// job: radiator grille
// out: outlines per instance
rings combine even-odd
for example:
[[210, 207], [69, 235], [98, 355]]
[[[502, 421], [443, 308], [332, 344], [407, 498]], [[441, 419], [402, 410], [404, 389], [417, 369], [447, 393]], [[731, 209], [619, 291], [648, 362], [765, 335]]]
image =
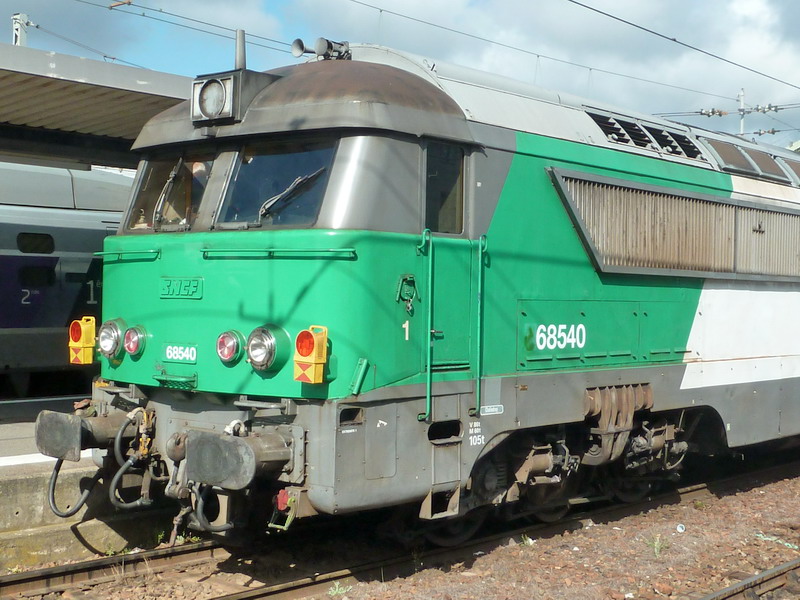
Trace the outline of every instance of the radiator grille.
[[559, 173], [555, 178], [576, 224], [581, 229], [589, 251], [600, 269], [609, 272], [681, 272], [706, 276], [767, 277], [793, 278], [800, 277], [800, 214], [743, 206], [709, 197], [690, 195], [677, 190], [647, 186], [637, 187], [636, 183]]

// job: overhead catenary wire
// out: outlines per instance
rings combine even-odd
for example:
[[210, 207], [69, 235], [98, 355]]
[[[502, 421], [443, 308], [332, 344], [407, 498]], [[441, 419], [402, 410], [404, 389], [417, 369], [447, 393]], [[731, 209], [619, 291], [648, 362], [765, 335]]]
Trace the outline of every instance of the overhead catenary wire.
[[[725, 110], [713, 108], [711, 109], [703, 109], [691, 111], [680, 111], [653, 113], [657, 116], [664, 117], [693, 116], [718, 116], [739, 115], [738, 109]], [[750, 106], [746, 109], [746, 114], [759, 113], [765, 114], [771, 111], [785, 111], [800, 108], [800, 104], [794, 103], [795, 104], [777, 105], [769, 105], [768, 107]]]
[[790, 104], [776, 105], [769, 104], [765, 107], [758, 105], [755, 106], [747, 105], [743, 113], [741, 108], [729, 110], [724, 110], [715, 108], [690, 111], [680, 111], [656, 113], [656, 116], [667, 118], [704, 116], [709, 117], [717, 116], [721, 117], [725, 116], [760, 113], [776, 123], [782, 125], [785, 129], [780, 129], [772, 128], [767, 130], [761, 129], [751, 133], [756, 135], [773, 134], [788, 132], [798, 130], [791, 124], [779, 118], [773, 113], [800, 108], [800, 103], [788, 103]]
[[628, 25], [684, 47], [721, 61], [782, 84], [792, 87], [800, 90], [800, 86], [736, 62], [693, 45], [680, 41], [673, 37], [671, 37], [609, 13], [575, 0], [566, 0], [566, 1]]
[[[367, 7], [377, 11], [467, 37], [486, 43], [513, 50], [534, 56], [538, 59], [542, 58], [564, 64], [602, 73], [689, 92], [696, 93], [733, 101], [738, 99], [731, 97], [692, 89], [607, 70], [599, 69], [573, 62], [540, 54], [536, 52], [435, 23], [376, 6], [362, 0], [348, 0], [352, 3]], [[573, 3], [665, 39], [729, 64], [783, 84], [799, 89], [799, 86], [739, 63], [733, 61], [649, 29], [606, 12], [595, 9], [576, 0], [567, 0]], [[686, 111], [681, 113], [659, 113], [659, 116], [679, 116], [688, 117], [702, 114], [701, 111]], [[765, 114], [768, 118], [791, 129], [771, 130], [777, 132], [792, 131], [791, 125], [770, 114]], [[704, 116], [729, 114], [727, 111], [715, 110]], [[788, 104], [780, 108], [786, 110], [800, 106], [800, 104]], [[758, 107], [750, 107], [753, 111], [762, 112]], [[739, 114], [735, 109], [730, 114]]]
[[[732, 97], [640, 77], [628, 74], [590, 66], [542, 54], [523, 48], [473, 34], [376, 6], [360, 0], [349, 0], [349, 1], [377, 11], [467, 37], [491, 44], [555, 62], [591, 71], [691, 93], [733, 101]], [[234, 33], [234, 29], [222, 26], [184, 15], [138, 4], [131, 2], [127, 2], [111, 6], [85, 0], [73, 0], [77, 2], [95, 7], [150, 19], [219, 37], [228, 38], [229, 36], [167, 19], [160, 18], [146, 14], [123, 9], [123, 7], [131, 6], [185, 20], [208, 27], [214, 27]], [[290, 43], [254, 34], [248, 33], [248, 44], [290, 54]], [[286, 46], [286, 49], [273, 47], [268, 45], [254, 42], [250, 38], [261, 39]]]
[[[139, 12], [128, 10], [124, 10], [122, 6], [129, 6], [128, 4], [112, 7], [87, 0], [72, 0], [79, 3], [94, 7], [152, 20], [194, 31], [230, 40], [233, 36], [189, 25]], [[246, 41], [250, 45], [267, 49], [283, 53], [290, 54], [290, 44], [285, 42], [276, 42], [281, 44], [285, 44], [288, 48], [276, 48], [272, 46], [252, 41], [252, 39]], [[211, 27], [215, 27], [234, 32], [234, 29], [225, 27], [170, 13], [163, 13], [178, 18], [183, 18], [193, 20]], [[247, 36], [249, 38], [270, 39], [248, 33]], [[157, 9], [145, 9], [154, 11], [161, 12]], [[132, 2], [130, 6], [134, 6]]]
[[40, 25], [28, 20], [26, 26], [34, 28], [42, 32], [65, 41], [90, 52], [97, 54], [103, 57], [104, 59], [140, 68], [146, 69], [147, 67], [118, 58], [73, 39], [45, 28]]
[[[154, 8], [133, 2], [128, 2], [127, 5], [140, 8], [144, 10], [155, 12], [202, 25], [213, 27], [235, 33], [236, 29], [205, 21], [195, 18], [164, 10], [160, 8]], [[255, 34], [247, 33], [248, 37], [262, 40], [281, 45], [286, 46], [287, 50], [291, 48], [291, 43], [286, 42], [272, 38]]]
[[590, 66], [546, 55], [530, 50], [474, 34], [428, 21], [376, 6], [360, 0], [349, 0], [350, 2], [384, 13], [466, 37], [497, 46], [555, 62], [584, 69], [590, 72], [596, 72], [674, 89], [729, 100], [735, 100], [735, 98], [714, 93], [661, 82], [632, 75]]
[[[377, 6], [363, 0], [347, 0], [353, 3], [376, 11], [466, 37], [485, 43], [512, 50], [557, 63], [608, 75], [696, 94], [734, 101], [734, 97], [653, 80], [621, 72], [593, 67], [579, 63], [542, 54], [531, 50], [488, 38]], [[130, 2], [120, 3], [111, 6], [86, 0], [74, 0], [78, 2], [95, 7], [150, 19], [183, 28], [228, 39], [232, 36], [209, 30], [213, 28], [232, 33], [234, 29], [162, 9]], [[670, 37], [614, 15], [594, 8], [576, 0], [567, 1], [619, 21], [708, 56], [786, 85], [800, 89], [797, 85], [774, 77], [761, 71], [754, 69]], [[290, 43], [248, 32], [248, 44], [288, 54]], [[694, 117], [693, 110], [685, 113], [661, 113], [664, 115]], [[254, 41], [256, 39], [283, 46], [279, 48]], [[137, 7], [141, 12], [124, 9], [127, 7]], [[194, 25], [176, 21], [183, 20]], [[160, 14], [171, 18], [160, 18]], [[778, 120], [782, 125], [790, 125]]]

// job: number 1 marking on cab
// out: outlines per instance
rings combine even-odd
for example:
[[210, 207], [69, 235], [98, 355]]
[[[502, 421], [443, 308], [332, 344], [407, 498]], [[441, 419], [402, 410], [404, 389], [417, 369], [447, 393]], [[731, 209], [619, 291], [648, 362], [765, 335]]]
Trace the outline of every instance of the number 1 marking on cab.
[[409, 333], [410, 325], [409, 320], [406, 320], [402, 325], [401, 327], [405, 330], [405, 341], [409, 341]]

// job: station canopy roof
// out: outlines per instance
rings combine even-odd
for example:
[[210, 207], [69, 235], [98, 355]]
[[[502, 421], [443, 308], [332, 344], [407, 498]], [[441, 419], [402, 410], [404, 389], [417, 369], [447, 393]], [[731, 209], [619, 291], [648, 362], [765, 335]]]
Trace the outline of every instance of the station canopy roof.
[[0, 160], [16, 160], [89, 164], [125, 167], [135, 167], [139, 158], [129, 150], [144, 123], [151, 117], [189, 97], [191, 78], [0, 43]]

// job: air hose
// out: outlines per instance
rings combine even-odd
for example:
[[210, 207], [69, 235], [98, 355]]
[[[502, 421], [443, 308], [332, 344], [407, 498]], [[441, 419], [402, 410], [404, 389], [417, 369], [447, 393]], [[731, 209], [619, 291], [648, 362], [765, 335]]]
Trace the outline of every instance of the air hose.
[[130, 502], [125, 502], [117, 498], [117, 489], [124, 475], [140, 458], [138, 454], [134, 454], [123, 464], [114, 476], [109, 487], [109, 499], [112, 505], [120, 509], [132, 509], [152, 505], [152, 499], [142, 496], [137, 500]]
[[207, 486], [202, 490], [200, 484], [194, 484], [192, 487], [196, 500], [194, 515], [198, 523], [203, 530], [214, 533], [218, 533], [230, 530], [234, 526], [232, 522], [228, 522], [220, 525], [213, 525], [209, 523], [204, 513], [205, 495], [211, 488]]
[[128, 413], [125, 420], [115, 435], [113, 448], [114, 450], [114, 455], [118, 464], [121, 466], [125, 464], [126, 460], [122, 451], [122, 441], [123, 435], [128, 426], [133, 423], [138, 413], [144, 410], [140, 408], [136, 408], [136, 409]]
[[55, 515], [62, 518], [67, 518], [73, 516], [83, 507], [95, 485], [101, 477], [101, 471], [98, 469], [92, 479], [90, 484], [83, 492], [77, 502], [72, 508], [65, 511], [58, 510], [55, 500], [55, 488], [60, 470], [63, 463], [63, 459], [57, 459], [49, 482], [48, 497], [49, 506]]

